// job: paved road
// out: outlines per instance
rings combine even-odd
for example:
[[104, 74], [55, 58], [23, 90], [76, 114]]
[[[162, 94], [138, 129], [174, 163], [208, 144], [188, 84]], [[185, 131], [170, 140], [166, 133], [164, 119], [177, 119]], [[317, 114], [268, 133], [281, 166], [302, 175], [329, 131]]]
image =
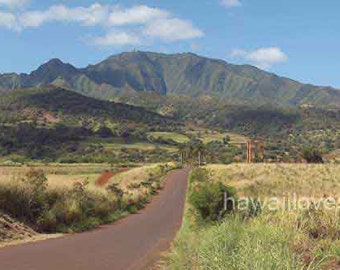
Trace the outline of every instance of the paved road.
[[111, 225], [104, 226], [93, 231], [66, 237], [0, 249], [0, 269], [7, 270], [101, 270], [113, 270], [148, 269], [154, 265], [160, 257], [161, 253], [167, 250], [181, 225], [188, 177], [189, 169], [182, 170], [173, 172], [169, 175], [164, 188], [152, 201], [147, 207], [136, 214], [127, 217]]

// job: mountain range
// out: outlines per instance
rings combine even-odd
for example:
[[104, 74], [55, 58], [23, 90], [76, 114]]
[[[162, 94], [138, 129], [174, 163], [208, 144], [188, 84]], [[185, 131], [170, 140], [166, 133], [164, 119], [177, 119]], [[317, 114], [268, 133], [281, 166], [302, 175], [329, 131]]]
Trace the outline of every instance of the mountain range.
[[83, 68], [77, 68], [58, 59], [53, 59], [42, 65], [36, 70], [28, 74], [18, 74], [12, 73], [0, 75], [0, 87], [8, 89], [38, 87], [50, 84], [96, 98], [105, 99], [114, 99], [120, 96], [132, 95], [143, 92], [152, 92], [163, 96], [174, 95], [184, 95], [192, 97], [205, 96], [222, 97], [231, 101], [235, 100], [257, 105], [268, 104], [281, 106], [296, 105], [315, 105], [340, 107], [340, 90], [330, 87], [324, 87], [305, 84], [264, 71], [249, 65], [234, 65], [221, 60], [205, 58], [191, 53], [175, 54], [170, 55], [157, 53], [136, 51], [124, 53], [110, 57], [100, 63]]

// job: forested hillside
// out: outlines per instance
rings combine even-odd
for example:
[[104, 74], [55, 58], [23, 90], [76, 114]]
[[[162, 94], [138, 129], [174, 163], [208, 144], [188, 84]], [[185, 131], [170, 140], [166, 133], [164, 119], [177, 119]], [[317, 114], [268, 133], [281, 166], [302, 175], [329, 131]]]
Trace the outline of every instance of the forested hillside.
[[48, 87], [41, 89], [23, 89], [7, 91], [2, 91], [2, 97], [0, 101], [0, 152], [2, 157], [6, 157], [11, 160], [22, 162], [26, 159], [42, 159], [54, 161], [81, 161], [85, 162], [92, 161], [105, 161], [124, 160], [134, 154], [136, 160], [144, 158], [142, 153], [126, 153], [122, 156], [116, 151], [110, 151], [104, 146], [109, 143], [127, 143], [147, 141], [147, 133], [154, 131], [168, 131], [177, 130], [181, 125], [176, 121], [139, 107], [99, 100], [80, 95], [60, 88]]

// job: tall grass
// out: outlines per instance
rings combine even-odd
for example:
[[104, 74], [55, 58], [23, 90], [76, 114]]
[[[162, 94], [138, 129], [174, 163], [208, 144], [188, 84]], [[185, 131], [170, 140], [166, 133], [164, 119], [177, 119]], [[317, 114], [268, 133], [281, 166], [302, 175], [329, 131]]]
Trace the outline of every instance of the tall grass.
[[[98, 226], [100, 224], [110, 222], [130, 212], [135, 212], [146, 204], [150, 199], [162, 186], [162, 182], [166, 173], [170, 170], [176, 167], [176, 163], [171, 165], [154, 165], [153, 167], [141, 168], [140, 171], [148, 171], [140, 176], [141, 185], [129, 187], [128, 182], [120, 183], [114, 183], [105, 189], [101, 189], [90, 185], [88, 181], [78, 181], [71, 184], [48, 187], [49, 182], [43, 173], [38, 170], [29, 171], [23, 176], [17, 176], [10, 179], [0, 181], [0, 211], [1, 211], [30, 225], [36, 230], [40, 232], [58, 232], [81, 231]], [[37, 179], [42, 179], [42, 181], [37, 181]], [[120, 185], [126, 188], [123, 189]]]
[[[187, 201], [183, 227], [177, 236], [170, 253], [165, 256], [163, 267], [167, 269], [268, 269], [340, 269], [340, 214], [337, 210], [327, 211], [323, 209], [314, 209], [290, 211], [279, 210], [275, 211], [263, 210], [261, 214], [256, 216], [249, 216], [237, 212], [226, 216], [222, 222], [202, 224], [198, 222], [197, 213]], [[226, 184], [235, 186], [242, 195], [256, 197], [280, 195], [284, 192], [295, 192], [302, 195], [322, 196], [329, 194], [339, 195], [340, 188], [339, 165], [298, 165], [264, 164], [246, 165], [239, 164], [225, 166], [215, 165], [207, 166], [208, 170], [206, 182], [222, 182]], [[198, 175], [194, 173], [190, 175]]]
[[239, 192], [249, 196], [280, 196], [284, 193], [296, 193], [302, 196], [339, 196], [340, 192], [340, 164], [250, 164], [234, 164], [232, 165], [211, 165], [207, 166], [213, 181], [220, 181], [238, 188]]
[[175, 242], [173, 252], [167, 257], [167, 269], [224, 269], [247, 270], [251, 269], [255, 270], [274, 269], [297, 269], [302, 266], [289, 248], [289, 242], [292, 236], [286, 234], [279, 228], [256, 221], [254, 222], [244, 222], [239, 216], [230, 216], [221, 223], [214, 226], [209, 226], [195, 231], [180, 235]]

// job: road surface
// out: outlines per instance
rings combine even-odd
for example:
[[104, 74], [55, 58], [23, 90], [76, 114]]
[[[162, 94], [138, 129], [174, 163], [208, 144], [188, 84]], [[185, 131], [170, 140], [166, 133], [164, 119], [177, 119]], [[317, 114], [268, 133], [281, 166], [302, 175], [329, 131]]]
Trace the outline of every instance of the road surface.
[[161, 253], [167, 250], [181, 225], [182, 220], [189, 169], [182, 170], [173, 172], [169, 175], [164, 188], [144, 209], [113, 224], [105, 226], [93, 231], [40, 242], [32, 243], [0, 249], [0, 269], [9, 270], [103, 270], [108, 269], [112, 270], [149, 269], [153, 267], [160, 257]]

